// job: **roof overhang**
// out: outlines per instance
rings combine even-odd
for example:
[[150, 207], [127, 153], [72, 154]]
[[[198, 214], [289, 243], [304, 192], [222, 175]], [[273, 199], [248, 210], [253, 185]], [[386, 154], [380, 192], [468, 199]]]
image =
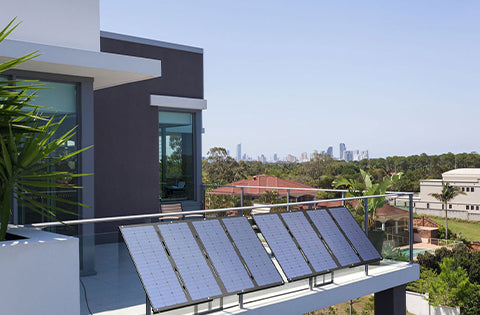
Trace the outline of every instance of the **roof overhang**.
[[152, 106], [172, 108], [182, 109], [199, 110], [203, 110], [207, 109], [207, 100], [203, 99], [183, 97], [170, 96], [162, 95], [150, 95], [150, 105]]
[[0, 62], [2, 62], [25, 55], [34, 51], [38, 51], [41, 55], [32, 60], [23, 63], [15, 67], [15, 69], [38, 72], [85, 77], [93, 78], [95, 90], [153, 78], [160, 77], [162, 73], [161, 60], [157, 60], [93, 51], [84, 50], [55, 46], [12, 40], [4, 40], [0, 45]]

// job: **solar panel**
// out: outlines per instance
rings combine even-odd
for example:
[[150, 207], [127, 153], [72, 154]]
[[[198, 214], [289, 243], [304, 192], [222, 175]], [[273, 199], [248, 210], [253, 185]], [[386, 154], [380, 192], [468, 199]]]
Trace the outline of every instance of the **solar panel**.
[[141, 226], [121, 228], [122, 235], [127, 246], [150, 301], [151, 305], [155, 309], [163, 308], [172, 305], [186, 303], [187, 298], [182, 288], [156, 232], [153, 226]]
[[281, 215], [288, 227], [300, 246], [316, 272], [322, 272], [338, 268], [338, 267], [325, 246], [306, 218], [303, 212], [291, 212], [287, 213], [281, 213]]
[[232, 244], [228, 238], [223, 228], [218, 220], [208, 220], [206, 221], [196, 221], [192, 223], [209, 256], [209, 257], [218, 273], [226, 289], [229, 293], [250, 289], [254, 287], [253, 283], [245, 268], [237, 254]]
[[275, 256], [286, 276], [289, 280], [301, 277], [312, 275], [313, 273], [302, 254], [288, 232], [280, 218], [277, 214], [270, 214], [266, 215], [258, 215], [254, 216], [254, 220]]
[[245, 217], [234, 217], [221, 219], [229, 234], [240, 253], [254, 279], [258, 286], [270, 286], [283, 283], [283, 281], [280, 275], [259, 239], [256, 235], [248, 221]]
[[306, 212], [325, 241], [339, 262], [341, 266], [346, 266], [360, 263], [360, 260], [350, 245], [329, 214], [326, 210], [321, 209], [319, 210], [310, 210]]
[[220, 296], [222, 292], [195, 239], [187, 223], [164, 224], [158, 225], [160, 232], [184, 282], [188, 292], [193, 300], [205, 299]]
[[328, 209], [338, 224], [350, 241], [359, 254], [361, 258], [366, 261], [378, 260], [382, 258], [371, 242], [350, 213], [346, 208], [343, 207], [339, 208]]

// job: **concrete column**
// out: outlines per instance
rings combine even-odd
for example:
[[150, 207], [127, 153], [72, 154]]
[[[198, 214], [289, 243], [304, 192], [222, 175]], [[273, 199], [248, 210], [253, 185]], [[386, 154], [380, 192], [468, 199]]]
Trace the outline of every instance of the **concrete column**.
[[406, 285], [402, 285], [387, 290], [375, 293], [374, 297], [375, 315], [383, 315], [387, 314], [392, 315], [402, 315], [406, 314]]
[[384, 230], [385, 232], [385, 222], [382, 222], [381, 228], [383, 232]]
[[395, 221], [395, 234], [398, 234], [398, 221]]

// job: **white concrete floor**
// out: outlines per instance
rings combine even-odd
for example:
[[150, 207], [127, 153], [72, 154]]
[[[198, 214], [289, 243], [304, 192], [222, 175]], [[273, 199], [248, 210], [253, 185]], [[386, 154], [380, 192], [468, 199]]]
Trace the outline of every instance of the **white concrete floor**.
[[[143, 287], [124, 243], [114, 243], [110, 244], [97, 245], [95, 248], [95, 269], [98, 274], [91, 276], [81, 277], [86, 289], [87, 298], [91, 311], [95, 314], [122, 314], [121, 310], [124, 309], [123, 314], [145, 314], [145, 303], [146, 297]], [[84, 295], [84, 291], [82, 287], [80, 290], [81, 308], [81, 315], [89, 314]]]

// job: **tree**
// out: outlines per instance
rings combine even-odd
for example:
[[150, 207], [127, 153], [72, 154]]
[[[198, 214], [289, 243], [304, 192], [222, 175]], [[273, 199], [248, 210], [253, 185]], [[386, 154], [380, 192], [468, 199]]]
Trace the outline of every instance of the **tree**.
[[[374, 183], [372, 176], [367, 172], [362, 169], [360, 169], [362, 180], [360, 181], [353, 179], [339, 178], [332, 182], [333, 188], [345, 188], [349, 190], [349, 194], [353, 196], [363, 196], [384, 195], [387, 189], [398, 181], [401, 177], [402, 173], [395, 174], [389, 177], [385, 176], [381, 181]], [[385, 201], [385, 197], [379, 197], [377, 198], [372, 198], [368, 200], [369, 226], [374, 226], [376, 215], [376, 209], [382, 207]], [[364, 209], [364, 202], [359, 202], [355, 208], [357, 215], [363, 215], [365, 210]]]
[[445, 238], [447, 241], [448, 237], [448, 202], [455, 198], [456, 196], [460, 194], [464, 194], [465, 196], [465, 192], [461, 191], [461, 188], [458, 186], [453, 186], [448, 183], [447, 181], [447, 183], [442, 180], [442, 189], [441, 193], [430, 193], [431, 196], [443, 203], [445, 212]]
[[476, 286], [470, 282], [466, 271], [461, 267], [457, 267], [453, 258], [448, 258], [444, 258], [440, 267], [441, 271], [436, 280], [430, 283], [429, 294], [429, 303], [435, 306], [439, 305], [454, 306], [463, 306], [476, 290]]

